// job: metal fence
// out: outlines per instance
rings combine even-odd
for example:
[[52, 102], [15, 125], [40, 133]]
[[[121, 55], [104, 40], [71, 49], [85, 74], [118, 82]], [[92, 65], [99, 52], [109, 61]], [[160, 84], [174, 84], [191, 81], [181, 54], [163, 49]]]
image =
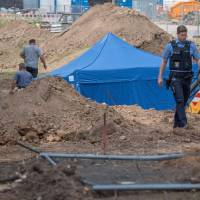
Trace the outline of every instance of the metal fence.
[[[188, 7], [183, 5], [179, 8], [179, 12], [175, 14], [171, 13], [169, 6], [165, 5], [164, 8], [161, 4], [157, 4], [158, 0], [133, 0], [134, 9], [138, 11], [148, 17], [152, 21], [160, 27], [172, 35], [176, 37], [176, 26], [182, 24], [187, 25], [188, 29], [189, 37], [192, 38], [200, 35], [200, 6], [195, 5]], [[55, 11], [54, 6], [43, 4], [40, 9], [29, 9], [16, 12], [10, 12], [0, 11], [0, 15], [8, 18], [17, 19], [31, 20], [32, 21], [54, 23], [58, 23], [63, 14], [66, 16], [62, 20], [69, 24], [73, 22], [85, 12], [90, 8], [88, 6], [76, 5], [58, 5]]]
[[2, 17], [10, 19], [19, 19], [31, 21], [39, 22], [46, 22], [51, 23], [51, 24], [60, 22], [63, 23], [70, 24], [83, 14], [85, 12], [89, 9], [87, 6], [83, 6], [79, 5], [75, 6], [70, 5], [66, 5], [59, 10], [55, 13], [49, 8], [49, 10], [43, 9], [38, 10], [31, 9], [33, 10], [22, 10], [18, 12], [10, 12], [0, 11], [0, 17]]

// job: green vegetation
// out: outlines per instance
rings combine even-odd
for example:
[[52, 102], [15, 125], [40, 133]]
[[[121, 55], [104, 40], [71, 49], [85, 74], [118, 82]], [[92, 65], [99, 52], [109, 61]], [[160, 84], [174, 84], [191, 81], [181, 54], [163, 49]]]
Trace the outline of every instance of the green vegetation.
[[9, 20], [2, 17], [0, 17], [0, 28], [4, 27], [9, 21]]
[[14, 71], [10, 72], [0, 72], [0, 80], [5, 79], [9, 79], [13, 78], [13, 77], [15, 73]]

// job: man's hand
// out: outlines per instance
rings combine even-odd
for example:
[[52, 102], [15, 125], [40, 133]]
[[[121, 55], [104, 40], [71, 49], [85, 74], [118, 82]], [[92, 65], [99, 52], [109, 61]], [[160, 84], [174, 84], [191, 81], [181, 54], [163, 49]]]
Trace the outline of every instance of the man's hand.
[[44, 69], [47, 70], [48, 68], [46, 64], [44, 64]]
[[160, 76], [159, 75], [157, 82], [160, 87], [162, 87], [163, 83], [163, 78]]
[[40, 59], [43, 64], [45, 70], [47, 70], [47, 67], [44, 55], [42, 55], [41, 54]]

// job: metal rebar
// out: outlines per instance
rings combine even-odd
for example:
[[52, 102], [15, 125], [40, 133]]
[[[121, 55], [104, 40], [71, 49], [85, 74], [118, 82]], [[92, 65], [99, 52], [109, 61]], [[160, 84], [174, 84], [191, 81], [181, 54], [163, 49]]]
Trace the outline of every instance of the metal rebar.
[[41, 152], [41, 151], [37, 149], [26, 144], [20, 143], [22, 142], [17, 141], [16, 144], [18, 144], [18, 145], [27, 149], [33, 152], [40, 154]]
[[104, 126], [102, 130], [102, 135], [101, 133], [102, 137], [102, 149], [104, 154], [106, 154], [107, 148], [107, 144], [108, 138], [107, 134], [106, 119], [106, 111], [103, 116], [104, 120]]
[[68, 158], [85, 159], [103, 160], [129, 160], [146, 161], [158, 161], [176, 159], [181, 158], [185, 156], [185, 154], [180, 153], [174, 154], [156, 155], [146, 155], [142, 156], [136, 155], [107, 155], [89, 154], [75, 154], [57, 153], [50, 153], [46, 152], [48, 153], [43, 153], [39, 154], [42, 156], [46, 155], [50, 157], [57, 158]]
[[185, 190], [200, 189], [200, 184], [182, 183], [172, 183], [174, 184], [167, 183], [169, 184], [161, 183], [163, 184], [157, 183], [159, 184], [113, 184], [97, 185], [93, 185], [92, 188], [95, 191], [104, 191], [121, 190]]

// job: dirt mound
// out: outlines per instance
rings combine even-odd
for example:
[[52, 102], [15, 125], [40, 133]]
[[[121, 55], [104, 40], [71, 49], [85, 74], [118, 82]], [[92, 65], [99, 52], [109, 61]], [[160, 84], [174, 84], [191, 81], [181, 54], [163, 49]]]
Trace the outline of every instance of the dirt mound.
[[9, 199], [10, 200], [20, 199], [33, 200], [41, 200], [45, 199], [52, 200], [75, 200], [90, 199], [91, 194], [89, 192], [89, 188], [85, 187], [81, 182], [80, 177], [76, 173], [76, 165], [72, 165], [69, 163], [63, 163], [54, 168], [47, 163], [43, 160], [34, 161], [35, 162], [31, 162], [24, 164], [18, 164], [15, 168], [11, 166], [6, 166], [9, 168], [4, 170], [5, 173], [9, 171], [8, 169], [11, 168], [12, 170], [8, 174], [4, 175], [4, 178], [0, 177], [0, 181], [4, 180], [5, 183], [6, 180], [17, 179], [18, 185], [16, 182], [14, 188], [11, 188], [0, 193], [0, 199], [5, 200]]
[[196, 183], [200, 183], [200, 171], [199, 173], [200, 167], [200, 162], [199, 153], [198, 156], [187, 156], [181, 159], [168, 161], [165, 161], [160, 165], [158, 170], [161, 168], [173, 168], [174, 171], [179, 170], [181, 173], [174, 174], [174, 180], [176, 180], [176, 182], [187, 182]]
[[[20, 199], [33, 200], [41, 200], [45, 199], [52, 200], [72, 200], [111, 199], [115, 199], [112, 192], [99, 193], [91, 192], [90, 187], [83, 184], [83, 180], [99, 184], [121, 184], [126, 182], [133, 182], [137, 184], [142, 183], [199, 183], [200, 179], [199, 172], [200, 166], [198, 157], [189, 157], [191, 156], [180, 159], [166, 161], [154, 162], [114, 161], [62, 161], [55, 167], [49, 164], [46, 160], [36, 159], [19, 163], [5, 164], [0, 164], [0, 200], [16, 200]], [[192, 199], [199, 199], [199, 191], [194, 191], [190, 192], [182, 191], [177, 192], [169, 191], [162, 192], [156, 191], [145, 192], [147, 191], [138, 192], [120, 193], [119, 199], [123, 200], [132, 199], [165, 199], [166, 195], [168, 199]]]
[[14, 20], [7, 22], [5, 26], [3, 26], [0, 30], [0, 68], [15, 68], [18, 63], [23, 61], [19, 56], [21, 48], [31, 39], [34, 38], [38, 41], [39, 44], [43, 44], [46, 41], [52, 37], [52, 35], [47, 31], [41, 29], [32, 24], [30, 24], [24, 21]]
[[[84, 152], [93, 152], [95, 146], [95, 152], [101, 151], [101, 147], [102, 133], [107, 133], [108, 137], [108, 151], [115, 153], [134, 153], [164, 152], [181, 151], [184, 144], [196, 143], [200, 140], [200, 135], [198, 122], [200, 118], [198, 115], [189, 115], [189, 121], [191, 128], [187, 130], [182, 130], [172, 131], [173, 112], [161, 112], [153, 110], [144, 110], [136, 106], [124, 106], [108, 107], [102, 104], [98, 104], [80, 95], [69, 85], [63, 79], [49, 77], [34, 81], [30, 86], [25, 89], [18, 91], [13, 95], [9, 94], [9, 83], [1, 81], [2, 88], [0, 91], [0, 144], [4, 145], [14, 140], [19, 140], [37, 144], [63, 142], [67, 142], [65, 150], [78, 152], [82, 152], [84, 147]], [[104, 126], [104, 113], [106, 113], [106, 126]]]
[[48, 51], [55, 49], [60, 53], [65, 53], [75, 49], [79, 49], [90, 46], [109, 32], [111, 32], [122, 38], [131, 44], [143, 49], [150, 51], [154, 53], [160, 54], [165, 44], [169, 41], [170, 37], [167, 33], [154, 24], [146, 17], [142, 15], [131, 9], [118, 7], [108, 3], [103, 5], [98, 5], [92, 8], [74, 23], [70, 28], [63, 36], [56, 38], [56, 42], [50, 43], [48, 45]]
[[107, 116], [107, 124], [106, 128], [109, 134], [117, 132], [122, 133], [123, 131], [121, 127], [126, 126], [126, 123], [120, 115], [111, 108], [108, 108], [104, 105], [99, 105], [81, 96], [69, 85], [65, 81], [58, 78], [46, 78], [33, 82], [30, 86], [23, 90], [17, 91], [14, 95], [8, 94], [8, 89], [0, 93], [0, 138], [1, 144], [5, 144], [13, 139], [25, 140], [31, 142], [39, 143], [40, 141], [45, 142], [72, 140], [86, 139], [90, 135], [91, 142], [95, 142], [99, 136], [104, 123], [104, 112]]
[[200, 128], [198, 123], [200, 116], [188, 113], [188, 117], [189, 129], [172, 129], [173, 123], [174, 112], [170, 111], [164, 111], [148, 110], [144, 110], [137, 106], [116, 106], [112, 107], [131, 124], [137, 124], [137, 127], [139, 127], [144, 139], [143, 143], [149, 144], [153, 142], [157, 143], [157, 145], [171, 144], [175, 145], [181, 149], [184, 143], [186, 144], [194, 142], [195, 144], [200, 138]]
[[138, 47], [154, 53], [160, 54], [165, 44], [170, 40], [170, 36], [164, 31], [154, 24], [144, 16], [131, 9], [118, 7], [111, 4], [105, 4], [103, 5], [98, 5], [92, 8], [74, 23], [67, 32], [59, 34], [53, 34], [47, 31], [41, 29], [32, 24], [28, 24], [27, 22], [17, 20], [11, 21], [1, 28], [0, 35], [0, 68], [13, 68], [22, 60], [19, 56], [21, 48], [26, 44], [29, 39], [34, 38], [36, 39], [40, 47], [42, 47], [46, 55], [48, 65], [55, 67], [55, 65], [61, 65], [61, 59], [64, 64], [72, 58], [65, 59], [66, 56], [79, 54], [87, 48], [92, 45], [109, 32], [113, 33], [125, 40], [129, 43]]

